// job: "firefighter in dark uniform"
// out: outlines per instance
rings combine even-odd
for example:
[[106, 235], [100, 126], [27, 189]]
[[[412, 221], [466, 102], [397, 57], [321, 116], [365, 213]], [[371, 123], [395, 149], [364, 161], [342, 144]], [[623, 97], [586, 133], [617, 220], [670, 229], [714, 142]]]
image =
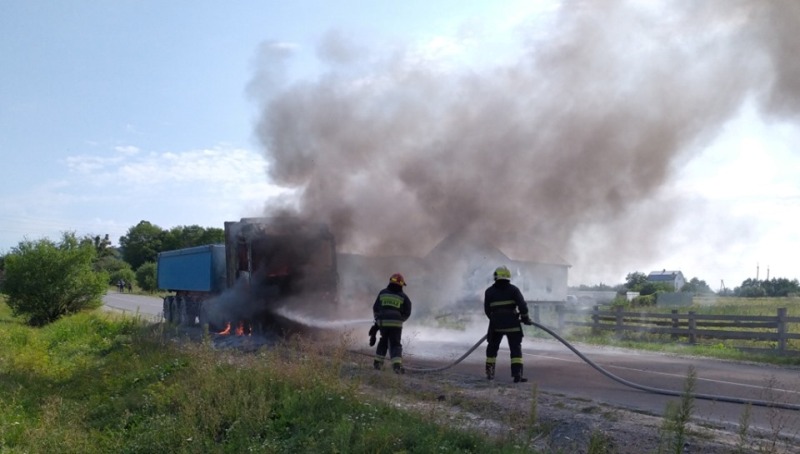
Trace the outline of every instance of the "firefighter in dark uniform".
[[511, 274], [508, 268], [500, 265], [494, 272], [494, 283], [485, 291], [484, 306], [485, 313], [489, 319], [488, 342], [486, 353], [486, 373], [487, 379], [492, 380], [495, 375], [495, 367], [500, 344], [504, 336], [506, 336], [510, 351], [511, 367], [511, 373], [515, 383], [528, 381], [523, 376], [523, 362], [521, 345], [523, 334], [520, 321], [527, 325], [532, 324], [528, 314], [528, 307], [519, 288], [510, 283]]
[[387, 287], [380, 291], [373, 305], [373, 314], [381, 336], [377, 344], [374, 368], [380, 370], [383, 365], [385, 356], [388, 351], [392, 364], [393, 370], [401, 375], [405, 370], [402, 365], [402, 346], [401, 342], [403, 322], [410, 317], [412, 304], [409, 298], [402, 290], [406, 283], [401, 274], [395, 273], [390, 277], [390, 281]]

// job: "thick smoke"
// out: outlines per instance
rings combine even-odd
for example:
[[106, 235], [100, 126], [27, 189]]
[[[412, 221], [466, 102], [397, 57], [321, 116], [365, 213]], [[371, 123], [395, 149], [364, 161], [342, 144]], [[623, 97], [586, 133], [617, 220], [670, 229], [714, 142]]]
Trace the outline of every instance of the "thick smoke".
[[[330, 33], [319, 46], [319, 57], [330, 69], [316, 81], [296, 83], [265, 94], [257, 131], [271, 165], [270, 176], [277, 184], [302, 190], [299, 209], [307, 217], [331, 224], [343, 250], [379, 255], [422, 255], [449, 233], [464, 230], [514, 246], [519, 256], [526, 256], [524, 244], [545, 244], [576, 266], [609, 264], [618, 256], [647, 254], [645, 244], [657, 244], [678, 208], [663, 200], [659, 207], [647, 203], [670, 182], [677, 169], [709, 144], [746, 101], [755, 101], [764, 114], [780, 117], [795, 116], [800, 109], [800, 43], [800, 3], [793, 1], [727, 1], [671, 2], [658, 6], [649, 2], [569, 1], [549, 16], [533, 16], [520, 28], [516, 59], [488, 67], [461, 69], [419, 56], [411, 49], [369, 50], [369, 43], [350, 43], [339, 33]], [[270, 75], [269, 80], [254, 79], [253, 88], [273, 84], [276, 62], [265, 57], [257, 73]]]

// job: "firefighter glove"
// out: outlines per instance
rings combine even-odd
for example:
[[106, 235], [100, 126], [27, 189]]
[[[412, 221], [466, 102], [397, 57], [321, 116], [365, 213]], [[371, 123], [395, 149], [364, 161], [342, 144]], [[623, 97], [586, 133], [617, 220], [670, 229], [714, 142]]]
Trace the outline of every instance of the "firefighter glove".
[[375, 324], [370, 328], [369, 333], [369, 344], [370, 346], [374, 346], [376, 342], [376, 336], [379, 329], [377, 324]]
[[526, 325], [532, 325], [533, 323], [528, 315], [522, 315], [521, 318], [521, 322]]

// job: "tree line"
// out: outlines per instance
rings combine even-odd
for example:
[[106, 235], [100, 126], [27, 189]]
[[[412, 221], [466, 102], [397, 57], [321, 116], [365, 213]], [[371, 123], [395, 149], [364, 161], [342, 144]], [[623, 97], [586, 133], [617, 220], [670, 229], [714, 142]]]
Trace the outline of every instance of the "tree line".
[[0, 292], [6, 295], [6, 302], [14, 315], [23, 317], [29, 325], [41, 326], [52, 322], [65, 315], [88, 309], [94, 309], [102, 306], [102, 298], [109, 286], [121, 281], [136, 285], [138, 289], [149, 292], [156, 291], [156, 260], [158, 253], [164, 251], [224, 242], [224, 230], [219, 228], [206, 228], [194, 225], [163, 229], [147, 221], [141, 221], [120, 238], [118, 247], [114, 247], [108, 235], [87, 235], [80, 237], [74, 232], [64, 232], [58, 241], [45, 238], [34, 240], [25, 239], [5, 255], [0, 256]]
[[[732, 289], [722, 289], [718, 292], [714, 292], [706, 282], [694, 276], [682, 286], [678, 291], [691, 293], [697, 295], [709, 295], [716, 294], [720, 296], [757, 297], [783, 297], [800, 295], [800, 283], [797, 279], [779, 278], [774, 278], [767, 280], [761, 280], [749, 278], [744, 280], [741, 285]], [[648, 281], [648, 277], [645, 273], [637, 271], [626, 274], [626, 282], [613, 286], [602, 284], [592, 286], [582, 285], [576, 288], [580, 290], [591, 290], [614, 291], [618, 293], [637, 292], [644, 296], [654, 294], [658, 292], [671, 292], [676, 291], [671, 283], [657, 282]]]

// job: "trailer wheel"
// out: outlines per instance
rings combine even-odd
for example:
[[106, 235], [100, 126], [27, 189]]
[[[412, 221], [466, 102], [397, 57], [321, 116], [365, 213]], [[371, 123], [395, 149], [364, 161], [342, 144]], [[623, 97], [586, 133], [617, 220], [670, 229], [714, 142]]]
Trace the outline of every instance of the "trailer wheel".
[[181, 297], [176, 299], [176, 323], [180, 326], [184, 326], [187, 324], [186, 301], [186, 297]]
[[164, 303], [163, 307], [164, 317], [167, 323], [173, 323], [173, 318], [174, 314], [173, 307], [174, 300], [174, 296], [169, 296], [164, 298]]
[[209, 323], [208, 319], [208, 315], [206, 309], [206, 301], [201, 301], [199, 304], [198, 317], [200, 326], [202, 328], [207, 324]]
[[179, 321], [178, 302], [176, 297], [173, 297], [170, 303], [170, 323], [175, 324], [177, 324]]

